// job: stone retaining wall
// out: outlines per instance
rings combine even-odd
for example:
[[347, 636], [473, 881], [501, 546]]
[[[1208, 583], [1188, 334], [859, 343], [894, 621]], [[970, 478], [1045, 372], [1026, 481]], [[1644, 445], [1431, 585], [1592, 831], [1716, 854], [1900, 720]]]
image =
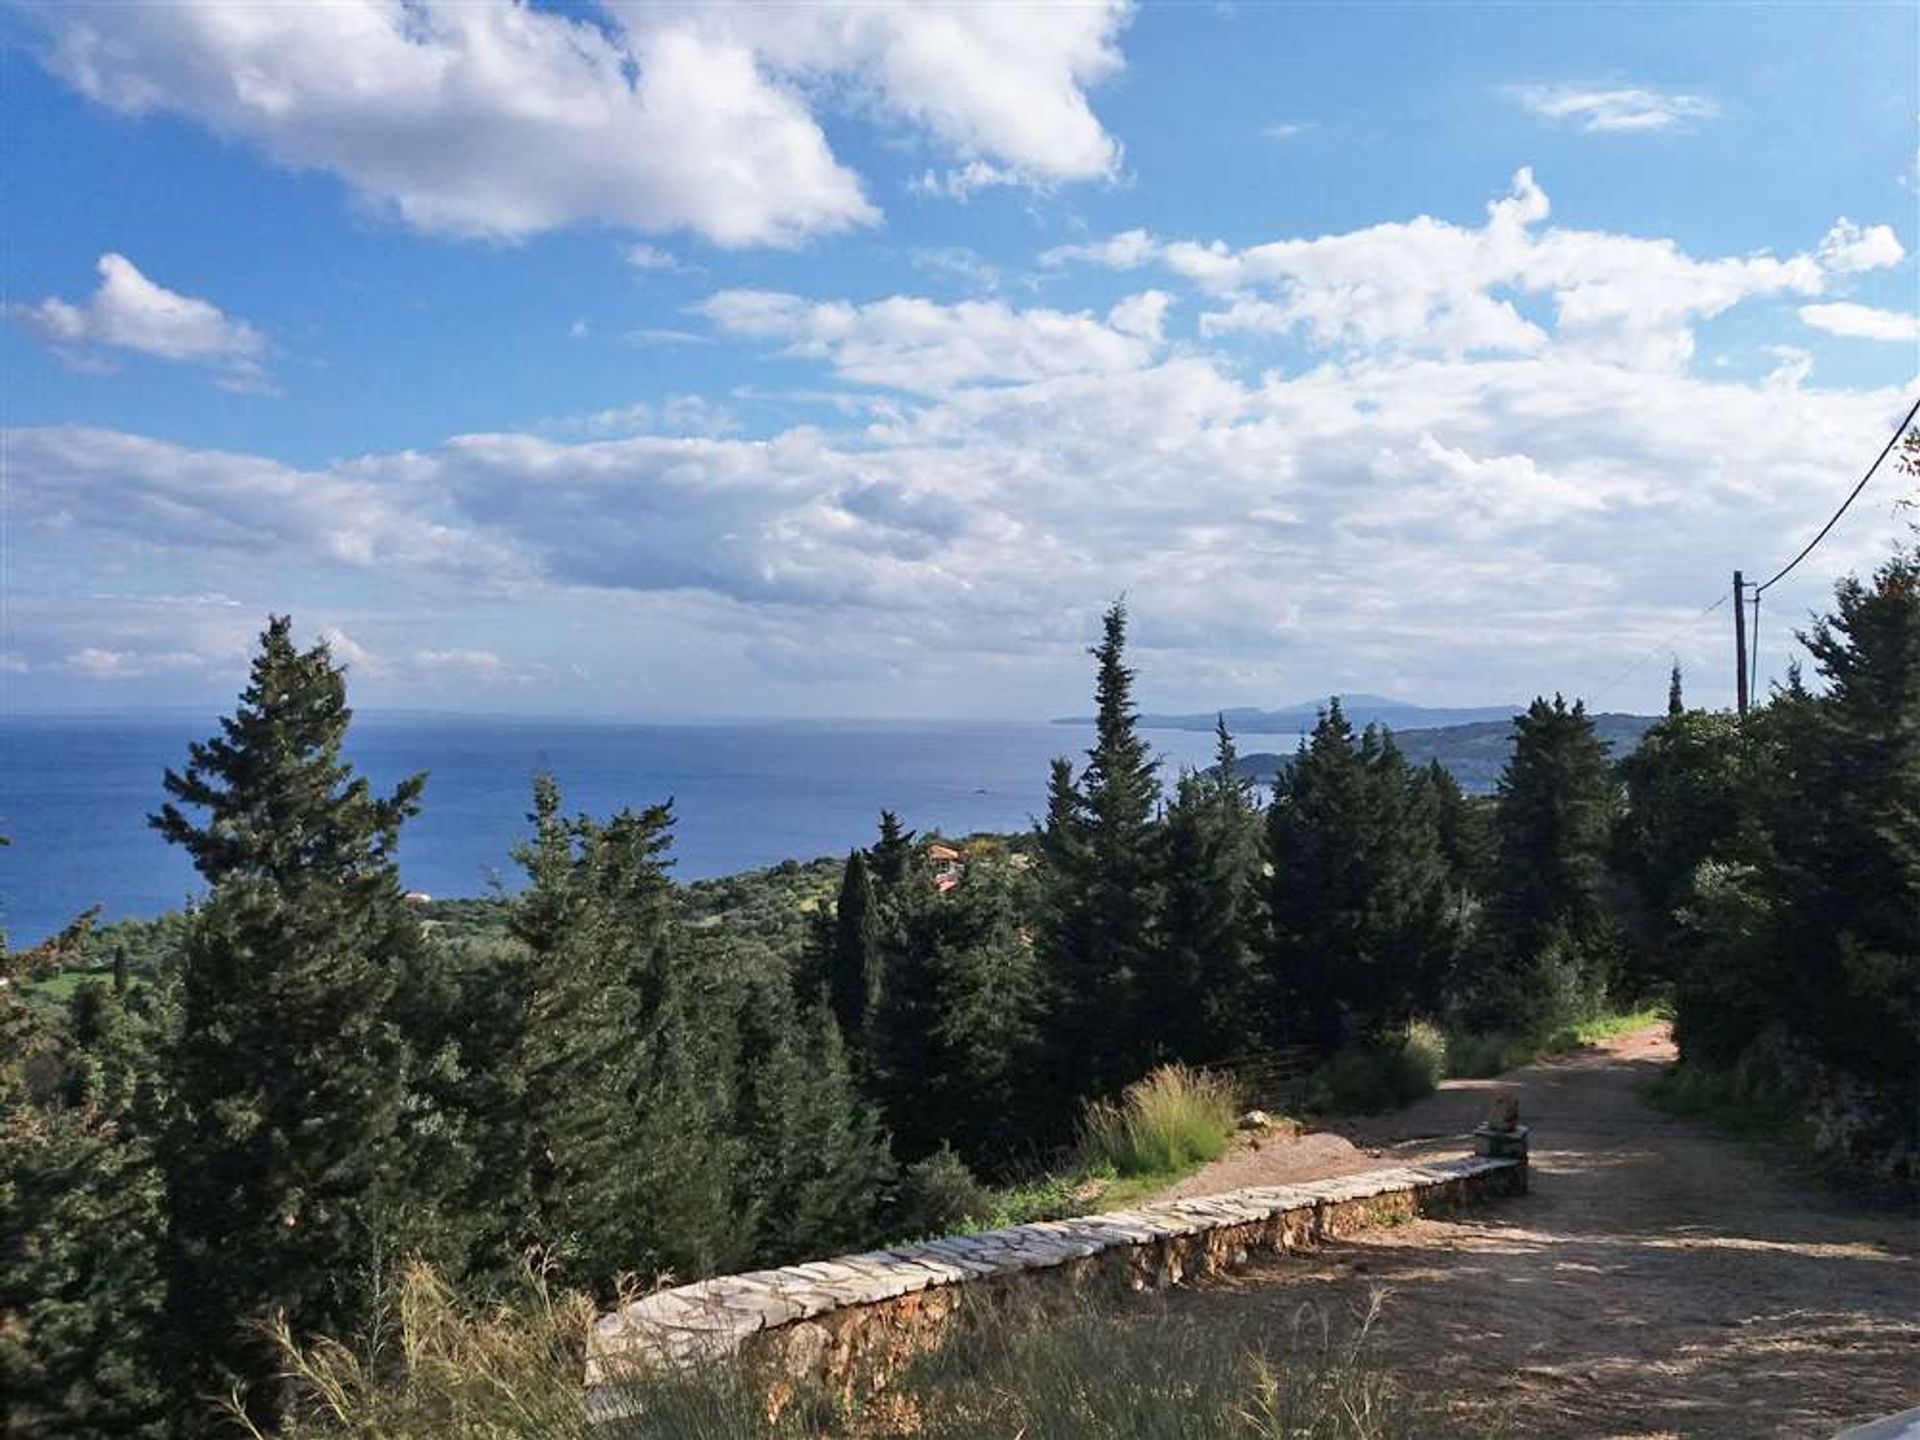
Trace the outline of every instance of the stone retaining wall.
[[879, 1389], [913, 1356], [936, 1345], [966, 1286], [971, 1293], [1063, 1295], [1086, 1289], [1153, 1289], [1237, 1266], [1257, 1252], [1296, 1252], [1370, 1228], [1527, 1190], [1528, 1169], [1523, 1158], [1468, 1158], [1387, 1169], [1299, 1185], [1253, 1188], [1055, 1222], [1045, 1222], [715, 1279], [652, 1294], [598, 1320], [589, 1341], [587, 1382], [603, 1412], [619, 1410], [612, 1382], [624, 1368], [736, 1358], [765, 1371], [775, 1389], [815, 1383], [846, 1391]]

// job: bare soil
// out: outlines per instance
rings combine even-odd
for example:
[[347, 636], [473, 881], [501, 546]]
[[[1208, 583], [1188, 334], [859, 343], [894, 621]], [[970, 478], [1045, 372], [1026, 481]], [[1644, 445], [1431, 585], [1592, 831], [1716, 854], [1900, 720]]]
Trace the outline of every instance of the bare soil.
[[1912, 1214], [1860, 1207], [1823, 1188], [1782, 1153], [1727, 1138], [1649, 1107], [1640, 1087], [1674, 1057], [1663, 1027], [1485, 1081], [1455, 1081], [1407, 1110], [1353, 1127], [1347, 1137], [1315, 1136], [1236, 1149], [1180, 1186], [1180, 1195], [1333, 1175], [1430, 1154], [1461, 1154], [1497, 1091], [1514, 1093], [1532, 1130], [1532, 1194], [1453, 1221], [1423, 1220], [1331, 1246], [1311, 1259], [1269, 1257], [1244, 1272], [1175, 1294], [1170, 1303], [1197, 1315], [1254, 1309], [1289, 1329], [1308, 1300], [1330, 1313], [1363, 1310], [1376, 1290], [1387, 1295], [1373, 1334], [1381, 1359], [1416, 1385], [1449, 1395], [1461, 1420], [1507, 1435], [1655, 1440], [1665, 1437], [1816, 1437], [1920, 1403], [1920, 1229]]

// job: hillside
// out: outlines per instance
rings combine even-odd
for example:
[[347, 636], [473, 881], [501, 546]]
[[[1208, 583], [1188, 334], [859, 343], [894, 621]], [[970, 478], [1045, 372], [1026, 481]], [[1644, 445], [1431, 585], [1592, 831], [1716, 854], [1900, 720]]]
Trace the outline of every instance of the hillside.
[[[1511, 717], [1423, 729], [1394, 730], [1394, 739], [1412, 766], [1424, 766], [1436, 759], [1471, 793], [1490, 793], [1495, 787], [1512, 747]], [[1595, 730], [1615, 761], [1633, 750], [1656, 717], [1607, 712], [1592, 716]], [[1258, 751], [1241, 757], [1238, 768], [1243, 776], [1268, 784], [1292, 755]]]

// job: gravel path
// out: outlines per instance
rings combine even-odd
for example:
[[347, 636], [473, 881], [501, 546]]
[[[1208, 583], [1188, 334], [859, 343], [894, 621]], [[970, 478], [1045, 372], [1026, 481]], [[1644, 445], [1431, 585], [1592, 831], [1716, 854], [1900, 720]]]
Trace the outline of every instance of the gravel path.
[[[1777, 1156], [1651, 1109], [1638, 1091], [1673, 1054], [1663, 1028], [1487, 1081], [1451, 1083], [1414, 1107], [1353, 1130], [1353, 1152], [1329, 1151], [1330, 1174], [1429, 1153], [1460, 1153], [1496, 1090], [1515, 1092], [1534, 1132], [1533, 1193], [1455, 1222], [1421, 1221], [1336, 1246], [1310, 1261], [1269, 1258], [1243, 1273], [1175, 1294], [1173, 1304], [1199, 1312], [1254, 1306], [1287, 1327], [1308, 1298], [1336, 1311], [1363, 1306], [1376, 1288], [1388, 1294], [1374, 1337], [1393, 1368], [1456, 1397], [1462, 1414], [1524, 1437], [1827, 1437], [1844, 1426], [1920, 1403], [1920, 1229], [1911, 1215], [1855, 1208], [1821, 1190]], [[1238, 1184], [1262, 1152], [1227, 1156], [1187, 1182], [1186, 1194]]]

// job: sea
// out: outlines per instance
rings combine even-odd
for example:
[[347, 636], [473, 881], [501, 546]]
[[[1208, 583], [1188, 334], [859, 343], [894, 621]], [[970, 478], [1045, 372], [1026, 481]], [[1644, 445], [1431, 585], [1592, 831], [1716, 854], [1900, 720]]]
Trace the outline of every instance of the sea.
[[[404, 885], [439, 898], [480, 896], [519, 883], [512, 848], [528, 834], [532, 776], [543, 769], [557, 777], [567, 812], [602, 815], [672, 799], [675, 816], [675, 874], [686, 881], [838, 853], [872, 840], [881, 808], [893, 809], [911, 828], [957, 834], [1025, 829], [1044, 809], [1049, 760], [1062, 754], [1081, 759], [1093, 740], [1091, 727], [1039, 722], [801, 722], [674, 725], [360, 712], [350, 732], [348, 758], [379, 789], [422, 770], [428, 775], [421, 813], [403, 829], [399, 858]], [[15, 948], [39, 942], [97, 903], [105, 920], [151, 917], [181, 906], [202, 889], [186, 857], [147, 826], [147, 817], [165, 800], [162, 773], [185, 764], [189, 744], [217, 728], [205, 715], [169, 713], [0, 718], [0, 836], [0, 925]], [[1211, 734], [1167, 729], [1149, 734], [1169, 781], [1180, 767], [1211, 763]], [[1297, 736], [1256, 736], [1261, 750], [1292, 750]]]

